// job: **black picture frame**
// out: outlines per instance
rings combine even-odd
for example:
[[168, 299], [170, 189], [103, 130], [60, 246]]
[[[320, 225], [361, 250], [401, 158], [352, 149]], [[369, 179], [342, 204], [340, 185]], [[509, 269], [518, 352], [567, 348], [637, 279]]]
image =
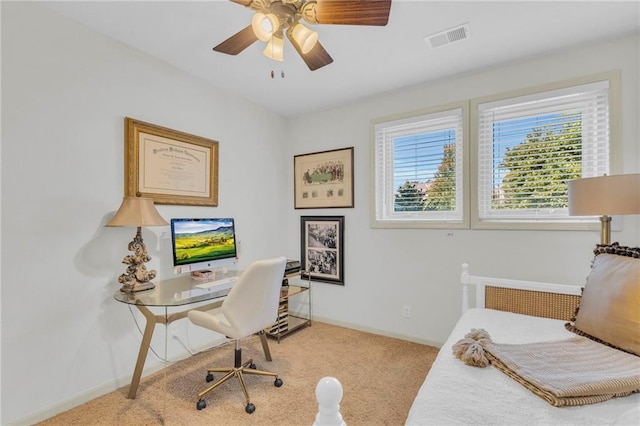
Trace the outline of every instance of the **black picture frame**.
[[354, 208], [354, 147], [343, 148], [294, 156], [294, 209], [331, 208]]
[[344, 285], [344, 216], [301, 216], [301, 269], [303, 278], [340, 285]]

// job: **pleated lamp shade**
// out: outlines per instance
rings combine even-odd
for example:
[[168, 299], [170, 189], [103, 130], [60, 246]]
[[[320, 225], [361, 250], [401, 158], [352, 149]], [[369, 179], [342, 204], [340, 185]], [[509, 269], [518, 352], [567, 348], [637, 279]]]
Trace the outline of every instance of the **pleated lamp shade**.
[[140, 197], [124, 197], [121, 205], [118, 210], [105, 226], [110, 227], [135, 227], [158, 226], [165, 226], [169, 224], [164, 220], [155, 207], [153, 199]]

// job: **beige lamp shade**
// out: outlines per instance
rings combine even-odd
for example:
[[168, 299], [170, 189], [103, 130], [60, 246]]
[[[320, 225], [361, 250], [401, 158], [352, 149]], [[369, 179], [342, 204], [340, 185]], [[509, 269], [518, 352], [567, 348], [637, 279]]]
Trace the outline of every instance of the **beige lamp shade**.
[[269, 58], [275, 60], [282, 62], [284, 59], [284, 40], [281, 33], [277, 34], [274, 34], [269, 41], [266, 47], [263, 51], [263, 54]]
[[576, 179], [568, 182], [568, 193], [569, 215], [581, 216], [600, 215], [617, 215], [636, 214], [640, 213], [640, 174], [628, 174]]
[[278, 30], [280, 26], [278, 17], [272, 13], [265, 14], [257, 11], [254, 15], [252, 19], [252, 29], [257, 38], [262, 41], [265, 42], [269, 41], [274, 33]]
[[135, 197], [124, 197], [121, 205], [115, 214], [105, 226], [110, 227], [135, 227], [158, 226], [164, 226], [168, 224], [159, 213], [155, 207], [153, 199], [149, 198]]
[[296, 23], [291, 30], [291, 37], [298, 45], [303, 54], [308, 54], [316, 44], [318, 40], [318, 33], [308, 28], [300, 23]]

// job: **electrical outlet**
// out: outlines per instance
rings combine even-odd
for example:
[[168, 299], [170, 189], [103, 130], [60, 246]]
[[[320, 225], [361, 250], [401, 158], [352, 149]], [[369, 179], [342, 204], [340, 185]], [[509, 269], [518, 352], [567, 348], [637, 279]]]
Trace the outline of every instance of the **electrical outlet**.
[[403, 308], [403, 317], [406, 318], [410, 318], [410, 307], [405, 305]]

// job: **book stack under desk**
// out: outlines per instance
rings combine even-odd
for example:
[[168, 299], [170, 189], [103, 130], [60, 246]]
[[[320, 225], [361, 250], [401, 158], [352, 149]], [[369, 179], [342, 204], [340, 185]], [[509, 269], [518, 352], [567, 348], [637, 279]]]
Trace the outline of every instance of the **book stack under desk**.
[[277, 321], [269, 328], [268, 333], [274, 336], [276, 336], [287, 331], [288, 331], [288, 300], [286, 299], [280, 301], [280, 305], [279, 305]]
[[277, 339], [278, 341], [289, 333], [294, 331], [306, 325], [311, 325], [310, 300], [307, 301], [309, 310], [306, 316], [291, 315], [289, 312], [289, 300], [292, 296], [296, 296], [305, 293], [310, 294], [310, 288], [305, 286], [289, 285], [282, 285], [277, 321], [270, 327], [265, 330], [267, 336]]

